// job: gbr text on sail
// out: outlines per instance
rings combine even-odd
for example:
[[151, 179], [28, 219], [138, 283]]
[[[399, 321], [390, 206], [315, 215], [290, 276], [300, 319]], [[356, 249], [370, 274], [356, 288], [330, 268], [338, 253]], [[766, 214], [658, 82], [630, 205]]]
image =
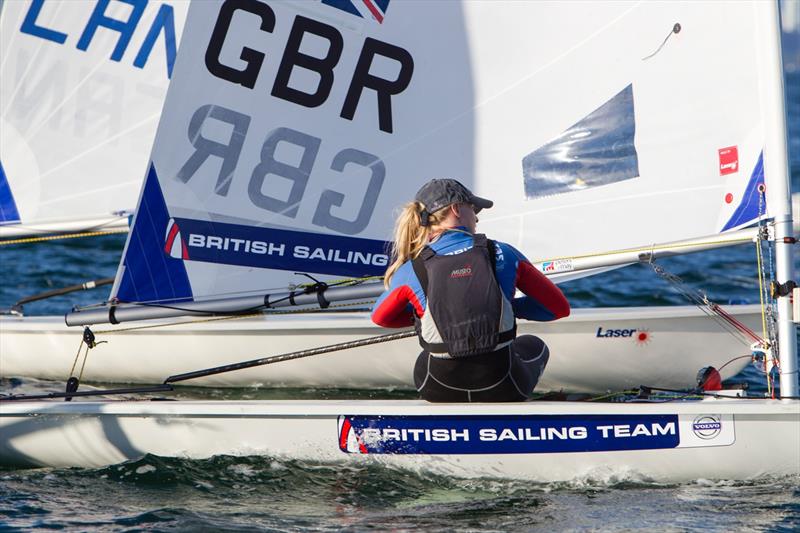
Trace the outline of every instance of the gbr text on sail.
[[[220, 7], [204, 52], [204, 67], [214, 78], [244, 91], [251, 91], [296, 107], [296, 113], [315, 108], [336, 109], [338, 120], [352, 121], [375, 114], [358, 111], [365, 106], [376, 105], [375, 135], [390, 135], [394, 132], [393, 103], [410, 85], [414, 69], [414, 59], [406, 49], [381, 40], [352, 33], [345, 35], [333, 25], [256, 0], [227, 0]], [[203, 165], [214, 162], [218, 168], [213, 194], [224, 197], [230, 193], [233, 179], [247, 180], [246, 191], [251, 203], [260, 209], [293, 219], [307, 203], [312, 203], [311, 224], [347, 235], [359, 234], [369, 223], [386, 176], [386, 167], [380, 156], [360, 147], [344, 147], [335, 152], [329, 161], [321, 161], [323, 143], [341, 139], [323, 139], [317, 134], [284, 124], [274, 124], [266, 131], [251, 131], [252, 116], [228, 103], [209, 102], [196, 108], [188, 121], [186, 132], [193, 150], [175, 175], [181, 182], [188, 183]], [[347, 198], [348, 193], [332, 186], [307, 199], [308, 183], [316, 177], [315, 169], [323, 169], [328, 172], [366, 176], [366, 186], [358, 188], [360, 199]], [[269, 41], [288, 26], [288, 34], [279, 58], [266, 51]], [[249, 144], [260, 143], [257, 158], [245, 169], [240, 159]], [[343, 61], [347, 51], [357, 46], [356, 62]], [[346, 203], [359, 206], [346, 214], [336, 210]], [[275, 73], [271, 83], [264, 79], [269, 65]], [[227, 135], [208, 135], [210, 130], [225, 131]], [[337, 84], [346, 84], [346, 89], [336, 91]], [[336, 94], [345, 96], [338, 101], [333, 101]], [[394, 74], [386, 75], [388, 65]], [[352, 72], [341, 72], [348, 65]]]

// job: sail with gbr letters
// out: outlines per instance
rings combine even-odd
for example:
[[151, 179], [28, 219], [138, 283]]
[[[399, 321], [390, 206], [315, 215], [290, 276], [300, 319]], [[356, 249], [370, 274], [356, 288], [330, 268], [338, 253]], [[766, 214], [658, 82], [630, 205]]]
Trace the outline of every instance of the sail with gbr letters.
[[770, 212], [761, 195], [769, 148], [762, 121], [765, 96], [758, 77], [763, 39], [754, 20], [758, 2], [675, 3], [616, 3], [510, 2], [499, 9], [491, 2], [364, 2], [333, 0], [305, 2], [229, 1], [192, 4], [134, 221], [111, 296], [121, 302], [206, 300], [233, 294], [280, 289], [305, 280], [298, 272], [332, 277], [381, 275], [386, 267], [393, 222], [398, 208], [432, 177], [456, 177], [478, 194], [495, 200], [495, 207], [481, 213], [480, 230], [514, 245], [549, 274], [571, 270], [571, 258], [714, 235], [748, 225]]
[[0, 238], [126, 226], [141, 186], [141, 169], [148, 160], [188, 7], [186, 0], [124, 2], [117, 0], [69, 1], [29, 0], [3, 3], [0, 16]]

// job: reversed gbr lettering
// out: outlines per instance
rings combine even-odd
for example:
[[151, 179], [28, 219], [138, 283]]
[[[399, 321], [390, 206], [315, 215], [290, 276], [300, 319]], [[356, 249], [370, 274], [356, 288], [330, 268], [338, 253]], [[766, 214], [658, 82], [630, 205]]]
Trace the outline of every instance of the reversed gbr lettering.
[[[260, 159], [251, 170], [247, 190], [250, 201], [259, 208], [295, 219], [305, 194], [309, 179], [313, 172], [322, 140], [311, 135], [286, 127], [279, 127], [267, 133], [260, 151]], [[250, 128], [251, 117], [219, 105], [204, 105], [195, 110], [189, 122], [186, 136], [195, 149], [176, 174], [176, 178], [185, 183], [189, 182], [205, 163], [219, 165], [214, 193], [223, 197], [227, 196], [238, 167], [240, 156]], [[333, 211], [344, 204], [346, 194], [330, 189], [322, 190], [311, 223], [348, 235], [356, 235], [367, 227], [373, 214], [386, 174], [385, 164], [376, 156], [354, 148], [345, 148], [335, 155], [329, 169], [340, 174], [357, 166], [369, 169], [370, 175], [356, 217], [351, 220], [335, 215]], [[280, 143], [292, 144], [302, 154], [296, 164], [279, 161], [274, 157]], [[263, 191], [269, 180], [288, 180], [291, 185], [287, 196], [281, 198]], [[210, 139], [203, 132], [210, 131], [229, 131], [226, 142]]]

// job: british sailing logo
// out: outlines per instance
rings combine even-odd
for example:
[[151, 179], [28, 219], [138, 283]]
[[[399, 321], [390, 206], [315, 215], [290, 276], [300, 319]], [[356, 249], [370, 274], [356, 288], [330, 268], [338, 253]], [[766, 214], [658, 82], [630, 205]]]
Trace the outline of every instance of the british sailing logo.
[[362, 18], [371, 18], [381, 24], [383, 23], [390, 0], [322, 0], [322, 3], [332, 7]]
[[168, 223], [165, 234], [165, 239], [164, 252], [172, 258], [187, 260], [189, 259], [188, 249], [185, 242], [182, 237], [178, 224], [171, 218]]

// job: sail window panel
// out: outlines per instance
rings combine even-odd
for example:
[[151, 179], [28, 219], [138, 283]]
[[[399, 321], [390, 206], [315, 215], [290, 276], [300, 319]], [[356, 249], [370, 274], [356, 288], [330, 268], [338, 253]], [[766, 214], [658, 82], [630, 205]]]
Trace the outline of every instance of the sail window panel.
[[573, 125], [552, 141], [525, 156], [522, 161], [525, 194], [528, 199], [533, 199], [582, 190], [639, 177], [638, 156], [634, 142], [635, 134], [635, 122], [632, 85], [628, 86], [600, 107]]

